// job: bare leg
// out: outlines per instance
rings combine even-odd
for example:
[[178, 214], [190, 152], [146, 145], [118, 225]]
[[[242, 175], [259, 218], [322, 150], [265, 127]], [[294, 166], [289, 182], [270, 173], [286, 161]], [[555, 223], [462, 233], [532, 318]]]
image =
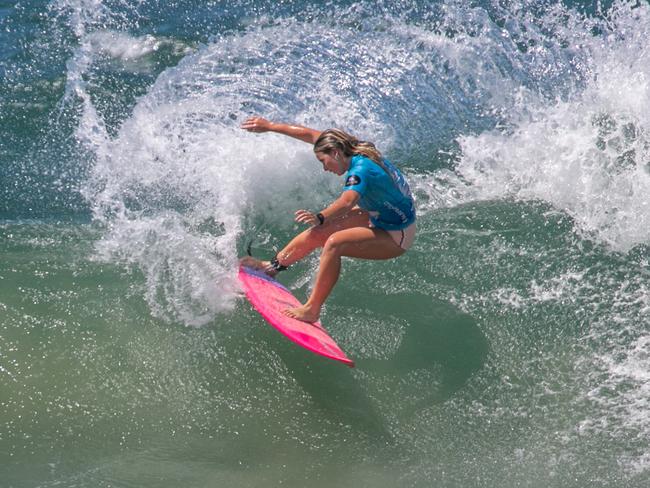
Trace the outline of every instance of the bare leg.
[[[358, 208], [354, 208], [347, 214], [324, 224], [325, 225], [312, 227], [302, 232], [291, 240], [277, 255], [279, 263], [284, 266], [289, 266], [297, 262], [311, 253], [314, 249], [323, 247], [328, 238], [333, 234], [342, 230], [357, 227], [368, 227], [369, 223], [369, 217], [367, 212]], [[241, 264], [259, 269], [273, 277], [278, 272], [271, 266], [270, 261], [261, 261], [254, 258], [245, 257], [240, 260]]]
[[377, 260], [390, 259], [399, 256], [405, 252], [394, 241], [385, 230], [365, 227], [356, 227], [339, 231], [332, 234], [325, 243], [321, 256], [320, 265], [313, 290], [307, 302], [301, 307], [291, 308], [284, 311], [285, 315], [307, 322], [314, 322], [318, 320], [323, 305], [337, 281], [340, 273], [342, 256]]

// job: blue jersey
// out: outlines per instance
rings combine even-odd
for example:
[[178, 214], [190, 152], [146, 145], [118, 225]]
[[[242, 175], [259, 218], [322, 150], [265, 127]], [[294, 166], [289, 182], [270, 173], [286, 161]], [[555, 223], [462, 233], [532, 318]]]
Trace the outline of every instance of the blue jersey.
[[350, 166], [345, 176], [345, 191], [353, 190], [360, 194], [359, 206], [370, 213], [371, 222], [375, 227], [387, 230], [398, 230], [406, 228], [415, 221], [415, 205], [408, 184], [400, 171], [385, 158], [380, 165], [363, 155], [355, 155], [351, 160]]

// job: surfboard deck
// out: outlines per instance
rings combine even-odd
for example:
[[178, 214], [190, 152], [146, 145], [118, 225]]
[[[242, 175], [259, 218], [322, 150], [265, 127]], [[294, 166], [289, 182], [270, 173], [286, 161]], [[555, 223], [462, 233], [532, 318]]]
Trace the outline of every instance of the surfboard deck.
[[289, 339], [300, 346], [314, 353], [345, 364], [350, 367], [354, 367], [354, 362], [350, 359], [346, 355], [325, 330], [320, 322], [312, 323], [303, 322], [284, 315], [282, 311], [290, 307], [296, 307], [301, 305], [289, 290], [280, 283], [262, 272], [246, 266], [240, 266], [238, 276], [247, 298], [255, 310], [273, 327]]

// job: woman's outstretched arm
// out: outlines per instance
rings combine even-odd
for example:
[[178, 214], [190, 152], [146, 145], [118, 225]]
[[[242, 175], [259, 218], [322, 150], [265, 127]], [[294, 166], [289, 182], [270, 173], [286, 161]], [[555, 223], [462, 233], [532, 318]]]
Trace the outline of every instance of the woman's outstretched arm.
[[289, 136], [311, 144], [314, 144], [320, 135], [321, 131], [297, 125], [273, 122], [260, 117], [249, 117], [241, 126], [241, 128], [250, 132], [275, 132]]

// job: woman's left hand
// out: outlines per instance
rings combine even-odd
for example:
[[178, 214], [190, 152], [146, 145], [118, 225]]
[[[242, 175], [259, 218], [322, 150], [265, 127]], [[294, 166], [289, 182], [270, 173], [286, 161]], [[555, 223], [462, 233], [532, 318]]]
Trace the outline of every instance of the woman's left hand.
[[305, 210], [299, 210], [295, 212], [295, 221], [299, 223], [315, 226], [320, 224], [320, 220], [318, 218], [315, 213]]

